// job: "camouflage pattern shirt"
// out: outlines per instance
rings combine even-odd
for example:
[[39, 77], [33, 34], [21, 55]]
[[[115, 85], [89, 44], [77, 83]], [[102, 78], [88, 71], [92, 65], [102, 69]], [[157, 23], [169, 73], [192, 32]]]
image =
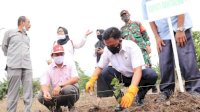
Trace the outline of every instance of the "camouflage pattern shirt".
[[122, 37], [127, 40], [131, 40], [135, 42], [140, 48], [143, 54], [144, 60], [146, 65], [151, 66], [150, 57], [147, 51], [146, 52], [146, 47], [147, 45], [151, 46], [150, 45], [149, 37], [145, 29], [140, 22], [132, 22], [129, 24], [124, 25], [121, 29], [122, 33]]

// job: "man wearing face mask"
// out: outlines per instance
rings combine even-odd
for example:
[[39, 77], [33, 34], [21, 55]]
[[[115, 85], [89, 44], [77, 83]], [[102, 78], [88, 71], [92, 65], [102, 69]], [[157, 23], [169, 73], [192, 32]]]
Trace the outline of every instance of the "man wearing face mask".
[[74, 61], [72, 59], [68, 58], [67, 60], [66, 56], [64, 60], [64, 50], [63, 46], [58, 44], [54, 44], [51, 56], [53, 60], [48, 69], [41, 78], [40, 80], [41, 86], [41, 92], [38, 97], [39, 102], [47, 107], [50, 111], [57, 112], [62, 112], [61, 106], [68, 106], [69, 112], [76, 112], [74, 105], [78, 100], [79, 98], [79, 93], [78, 82], [79, 78]]
[[31, 111], [32, 99], [32, 66], [30, 56], [30, 40], [27, 34], [27, 31], [31, 28], [30, 21], [28, 18], [24, 16], [20, 16], [18, 19], [18, 28], [13, 30], [10, 30], [5, 33], [4, 38], [2, 44], [2, 49], [4, 53], [5, 56], [7, 56], [7, 61], [6, 65], [7, 75], [8, 84], [7, 111], [10, 112], [16, 112], [17, 108], [17, 104], [19, 97], [19, 92], [20, 84], [22, 83], [24, 99], [24, 106], [25, 104], [24, 112], [29, 112]]
[[[150, 57], [151, 49], [150, 44], [149, 37], [146, 30], [142, 25], [140, 22], [132, 21], [130, 19], [130, 14], [127, 10], [123, 10], [120, 12], [120, 16], [122, 20], [125, 24], [125, 25], [121, 27], [122, 34], [122, 38], [128, 40], [134, 41], [140, 48], [142, 52], [145, 63], [146, 68], [147, 67], [150, 67], [151, 69], [151, 62]], [[156, 85], [152, 87], [152, 92], [156, 93], [157, 91]]]
[[[142, 70], [142, 66], [145, 65], [141, 50], [140, 49], [134, 42], [126, 40], [122, 40], [121, 36], [121, 32], [115, 27], [111, 27], [104, 31], [103, 36], [103, 40], [106, 46], [98, 64], [90, 79], [86, 84], [86, 92], [90, 92], [93, 91], [94, 83], [95, 83], [97, 79], [101, 78], [103, 81], [104, 85], [107, 85], [101, 90], [105, 95], [105, 97], [114, 95], [113, 94], [114, 87], [110, 84], [113, 78], [117, 78], [121, 83], [124, 83], [124, 86], [129, 87], [127, 91], [122, 98], [120, 104], [121, 108], [126, 108], [130, 107], [137, 94], [143, 100], [147, 92], [151, 87], [150, 87], [146, 85], [151, 85], [155, 84], [157, 79], [157, 75], [153, 70], [148, 68]], [[112, 67], [107, 65], [111, 63]], [[139, 89], [139, 86], [147, 86], [145, 87], [140, 87]], [[116, 98], [119, 96], [115, 96]]]

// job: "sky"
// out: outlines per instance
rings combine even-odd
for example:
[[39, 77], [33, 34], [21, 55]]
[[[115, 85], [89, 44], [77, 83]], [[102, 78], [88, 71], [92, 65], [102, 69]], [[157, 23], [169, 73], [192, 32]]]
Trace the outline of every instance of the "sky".
[[[141, 21], [147, 30], [150, 36], [150, 40], [152, 44], [152, 55], [153, 63], [157, 63], [157, 53], [155, 45], [155, 41], [149, 26], [146, 21], [142, 21], [142, 13], [140, 5], [141, 0], [11, 0], [1, 0], [0, 3], [0, 43], [1, 43], [5, 31], [9, 29], [17, 28], [17, 21], [18, 17], [23, 15], [28, 17], [30, 20], [32, 25], [28, 34], [30, 38], [31, 54], [32, 63], [33, 67], [33, 78], [37, 78], [41, 76], [47, 67], [46, 60], [49, 57], [53, 41], [57, 38], [56, 31], [59, 26], [63, 26], [67, 28], [69, 33], [70, 38], [75, 42], [80, 42], [81, 38], [83, 38], [85, 33], [88, 29], [94, 32], [88, 36], [87, 41], [84, 47], [75, 50], [75, 59], [79, 64], [80, 66], [85, 72], [88, 75], [92, 74], [96, 63], [95, 57], [93, 57], [94, 49], [94, 45], [97, 40], [95, 31], [99, 28], [107, 29], [109, 27], [114, 26], [120, 28], [125, 23], [121, 19], [119, 15], [121, 10], [125, 9], [129, 11], [131, 15], [131, 20]], [[188, 9], [192, 19], [193, 23], [193, 30], [200, 30], [200, 17], [198, 12], [199, 8], [200, 0], [190, 0], [190, 4], [188, 5]], [[0, 81], [5, 77], [5, 73], [4, 69], [6, 61], [6, 58], [3, 54], [1, 49], [0, 52]]]

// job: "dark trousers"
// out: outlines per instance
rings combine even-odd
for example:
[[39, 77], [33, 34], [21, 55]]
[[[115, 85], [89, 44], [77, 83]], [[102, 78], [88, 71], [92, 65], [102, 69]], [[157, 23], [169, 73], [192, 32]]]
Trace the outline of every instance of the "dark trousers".
[[76, 101], [78, 101], [80, 93], [79, 92], [78, 86], [77, 88], [75, 85], [68, 85], [70, 86], [66, 86], [63, 88], [62, 89], [59, 96], [53, 97], [52, 96], [52, 100], [48, 101], [45, 100], [43, 96], [43, 95], [42, 91], [38, 96], [38, 99], [40, 103], [44, 105], [48, 108], [49, 108], [49, 109], [54, 107], [59, 108], [61, 106], [68, 106], [68, 108], [69, 108], [73, 107]]
[[[197, 79], [200, 79], [200, 74], [197, 66], [196, 59], [196, 55], [194, 46], [192, 38], [191, 32], [189, 29], [185, 31], [185, 33], [187, 38], [187, 42], [185, 46], [183, 47], [181, 47], [177, 46], [177, 50], [179, 59], [179, 63], [181, 71], [182, 76], [186, 81], [190, 81], [185, 83], [185, 87], [186, 91], [195, 91], [200, 92], [200, 80]], [[160, 91], [164, 93], [165, 95], [170, 96], [173, 91], [174, 91], [175, 85], [175, 73], [174, 69], [175, 65], [173, 51], [172, 47], [171, 40], [164, 40], [165, 46], [162, 47], [162, 50], [159, 55], [159, 62], [160, 66], [161, 80]]]
[[[113, 96], [113, 93], [114, 89], [112, 85], [111, 84], [112, 79], [116, 77], [120, 82], [124, 83], [124, 86], [128, 87], [131, 83], [132, 79], [132, 77], [127, 77], [123, 75], [119, 72], [113, 68], [111, 67], [107, 67], [103, 69], [102, 73], [99, 77], [97, 81], [97, 96], [100, 97], [106, 97]], [[138, 95], [140, 99], [144, 99], [145, 96], [149, 89], [151, 89], [154, 84], [155, 84], [157, 79], [157, 75], [155, 71], [154, 72], [151, 68], [147, 68], [147, 69], [142, 70], [142, 77], [140, 82], [139, 85], [140, 86], [139, 89]], [[141, 86], [146, 86], [148, 87], [143, 87]], [[147, 86], [148, 85], [152, 85], [151, 86]]]

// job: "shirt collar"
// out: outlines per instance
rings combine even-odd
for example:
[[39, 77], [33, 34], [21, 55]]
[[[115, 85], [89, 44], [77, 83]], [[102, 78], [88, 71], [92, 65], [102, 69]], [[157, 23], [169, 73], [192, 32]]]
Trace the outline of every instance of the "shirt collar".
[[27, 35], [26, 31], [20, 31], [18, 27], [16, 30], [16, 31], [21, 33]]
[[121, 51], [126, 51], [124, 44], [125, 39], [124, 41], [122, 38], [121, 46], [121, 48], [122, 46]]

